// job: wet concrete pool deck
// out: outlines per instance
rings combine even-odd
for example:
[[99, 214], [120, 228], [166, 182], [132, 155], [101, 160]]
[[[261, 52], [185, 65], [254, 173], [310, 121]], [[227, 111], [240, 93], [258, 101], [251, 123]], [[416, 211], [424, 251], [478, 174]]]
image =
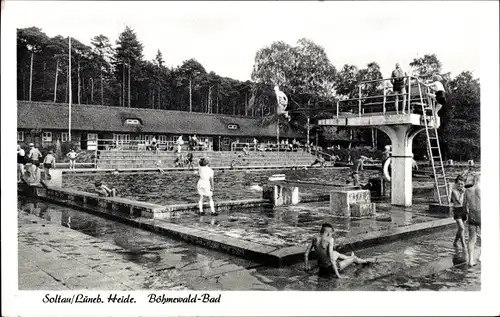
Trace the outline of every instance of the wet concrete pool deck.
[[[480, 265], [470, 268], [463, 265], [464, 256], [463, 251], [452, 248], [453, 230], [447, 230], [357, 251], [359, 257], [379, 257], [379, 263], [366, 267], [354, 266], [343, 272], [350, 279], [344, 280], [319, 278], [315, 273], [304, 273], [302, 263], [283, 268], [273, 268], [236, 257], [190, 246], [137, 229], [118, 228], [117, 232], [110, 242], [54, 223], [23, 211], [18, 211], [19, 290], [61, 290], [74, 289], [141, 290], [146, 289], [181, 290], [185, 289], [204, 290], [397, 290], [480, 290]], [[133, 240], [125, 244], [116, 237], [121, 237], [122, 231]], [[130, 250], [138, 249], [134, 257], [130, 257]]]
[[168, 217], [153, 219], [142, 217], [132, 217], [127, 214], [112, 211], [96, 206], [92, 206], [69, 199], [53, 197], [52, 199], [60, 203], [156, 233], [179, 239], [197, 245], [231, 254], [275, 267], [289, 265], [301, 260], [306, 241], [317, 233], [322, 223], [328, 222], [334, 225], [336, 242], [341, 251], [357, 249], [376, 244], [386, 243], [399, 238], [434, 230], [455, 224], [452, 218], [429, 214], [428, 207], [429, 199], [424, 197], [415, 198], [415, 204], [410, 208], [392, 207], [388, 201], [378, 201], [377, 206], [378, 213], [373, 217], [348, 219], [329, 215], [329, 202], [304, 203], [299, 205], [273, 209], [263, 207], [236, 209], [221, 212], [216, 216], [200, 216], [195, 212], [170, 212]]

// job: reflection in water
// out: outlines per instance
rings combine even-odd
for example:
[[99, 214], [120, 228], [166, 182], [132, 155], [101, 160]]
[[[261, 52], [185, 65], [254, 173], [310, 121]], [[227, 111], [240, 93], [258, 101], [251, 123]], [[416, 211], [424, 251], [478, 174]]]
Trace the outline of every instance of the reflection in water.
[[407, 225], [411, 223], [412, 217], [413, 214], [410, 212], [404, 212], [394, 211], [392, 212], [391, 213], [391, 223], [395, 224], [399, 226]]

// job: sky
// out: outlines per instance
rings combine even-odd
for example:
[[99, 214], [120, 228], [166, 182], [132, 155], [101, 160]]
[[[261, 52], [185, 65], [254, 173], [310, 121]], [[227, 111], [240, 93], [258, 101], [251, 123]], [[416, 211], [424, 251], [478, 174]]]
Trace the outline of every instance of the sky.
[[69, 35], [89, 45], [91, 37], [103, 33], [114, 43], [127, 24], [133, 29], [144, 46], [144, 57], [150, 61], [160, 48], [167, 66], [176, 66], [191, 58], [195, 58], [209, 71], [214, 71], [220, 75], [241, 80], [250, 79], [256, 51], [276, 41], [281, 40], [293, 45], [301, 38], [305, 37], [324, 47], [333, 65], [339, 70], [346, 62], [361, 68], [373, 60], [380, 64], [383, 75], [388, 77], [396, 62], [406, 67], [415, 58], [434, 52], [442, 62], [444, 71], [451, 71], [453, 76], [464, 70], [471, 70], [479, 78], [481, 18], [489, 9], [484, 3], [459, 2], [319, 2], [315, 1], [301, 2], [157, 2], [51, 1], [7, 1], [5, 9], [16, 16], [16, 28], [39, 26], [48, 36]]
[[15, 11], [17, 28], [38, 26], [49, 36], [62, 35], [71, 36], [88, 45], [93, 36], [104, 33], [114, 44], [119, 34], [128, 25], [133, 29], [144, 46], [144, 57], [150, 61], [160, 48], [167, 66], [176, 66], [191, 58], [195, 58], [209, 71], [214, 71], [220, 75], [241, 80], [250, 79], [256, 51], [278, 40], [294, 45], [298, 39], [305, 37], [324, 47], [333, 65], [339, 70], [346, 63], [362, 68], [372, 61], [378, 62], [385, 77], [390, 75], [396, 61], [407, 67], [414, 58], [435, 52], [443, 65], [443, 69], [455, 75], [464, 70], [471, 70], [479, 78], [481, 18], [489, 9], [484, 3], [459, 2], [352, 2], [275, 2], [206, 2], [80, 1], [21, 1], [7, 2], [5, 9]]

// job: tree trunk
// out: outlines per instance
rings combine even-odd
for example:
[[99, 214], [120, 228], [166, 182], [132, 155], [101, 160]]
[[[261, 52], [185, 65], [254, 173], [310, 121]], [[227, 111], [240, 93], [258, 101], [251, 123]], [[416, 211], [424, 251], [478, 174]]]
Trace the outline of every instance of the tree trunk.
[[56, 59], [56, 72], [55, 76], [54, 93], [54, 103], [58, 102], [57, 101], [57, 85], [58, 79], [59, 65], [59, 61], [60, 60]]
[[212, 100], [211, 102], [212, 98], [211, 99], [212, 91], [212, 86], [209, 86], [208, 95], [208, 106], [207, 113], [212, 113]]
[[122, 63], [122, 107], [125, 107], [125, 63]]
[[32, 85], [33, 69], [33, 65], [34, 53], [32, 50], [31, 54], [30, 71], [30, 77], [29, 94], [29, 101], [32, 101]]
[[94, 101], [93, 103], [94, 89], [94, 84], [93, 79], [94, 78], [90, 77], [91, 87], [91, 102], [93, 105]]
[[192, 80], [190, 76], [189, 81], [189, 112], [192, 112]]
[[245, 116], [248, 116], [248, 94], [249, 93], [245, 92]]
[[45, 61], [43, 64], [43, 74], [42, 87], [42, 91], [40, 96], [39, 94], [39, 98], [45, 100], [46, 81], [46, 73], [47, 65]]
[[101, 89], [100, 87], [101, 99], [101, 105], [104, 105], [103, 96], [103, 73], [102, 66], [101, 64], [100, 73], [100, 83]]
[[78, 90], [77, 88], [78, 96], [78, 104], [81, 104], [81, 95], [80, 84], [81, 86], [80, 77], [80, 61], [78, 61], [77, 66], [77, 78]]
[[69, 72], [68, 72], [66, 85], [65, 86], [65, 101], [66, 103], [70, 102], [68, 100], [68, 95], [69, 79]]
[[216, 107], [216, 113], [219, 114], [219, 89], [220, 85], [218, 83], [217, 88], [217, 92]]
[[155, 92], [156, 91], [152, 90], [152, 100], [153, 110], [155, 107]]
[[130, 58], [128, 61], [128, 106], [130, 109], [131, 105], [131, 87], [130, 82], [131, 84], [130, 71]]

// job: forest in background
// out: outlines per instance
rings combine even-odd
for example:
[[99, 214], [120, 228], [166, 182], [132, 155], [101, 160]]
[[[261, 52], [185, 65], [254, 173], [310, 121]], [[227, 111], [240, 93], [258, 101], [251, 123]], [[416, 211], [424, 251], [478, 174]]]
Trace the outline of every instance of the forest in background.
[[[119, 36], [115, 44], [104, 35], [97, 35], [91, 39], [89, 46], [72, 37], [71, 54], [71, 79], [72, 103], [185, 111], [261, 117], [269, 124], [276, 119], [276, 101], [273, 88], [277, 84], [289, 97], [289, 109], [307, 109], [298, 113], [292, 113], [292, 125], [305, 129], [305, 113], [311, 118], [311, 130], [318, 133], [320, 142], [325, 144], [344, 133], [359, 142], [379, 149], [390, 142], [383, 133], [376, 133], [371, 129], [351, 129], [343, 131], [332, 128], [319, 129], [314, 123], [325, 114], [308, 110], [334, 108], [337, 100], [357, 97], [359, 81], [386, 78], [391, 74], [382, 75], [379, 65], [374, 61], [362, 68], [347, 64], [338, 69], [330, 61], [323, 47], [307, 39], [301, 39], [293, 46], [278, 40], [256, 52], [251, 80], [241, 81], [208, 72], [196, 59], [188, 59], [176, 67], [167, 67], [160, 49], [153, 60], [144, 60], [143, 45], [129, 26]], [[440, 74], [444, 77], [450, 108], [441, 115], [443, 123], [440, 132], [444, 158], [459, 160], [480, 159], [480, 81], [469, 71], [464, 71], [452, 78], [443, 68], [436, 54], [427, 54], [416, 58], [404, 69], [413, 75], [428, 78], [434, 74]], [[17, 29], [17, 96], [19, 100], [65, 103], [69, 102], [69, 39], [60, 35], [49, 37], [39, 27]], [[414, 141], [414, 151], [416, 155], [426, 154], [425, 133], [420, 133]], [[380, 87], [374, 85], [364, 87], [366, 93], [379, 93]]]

